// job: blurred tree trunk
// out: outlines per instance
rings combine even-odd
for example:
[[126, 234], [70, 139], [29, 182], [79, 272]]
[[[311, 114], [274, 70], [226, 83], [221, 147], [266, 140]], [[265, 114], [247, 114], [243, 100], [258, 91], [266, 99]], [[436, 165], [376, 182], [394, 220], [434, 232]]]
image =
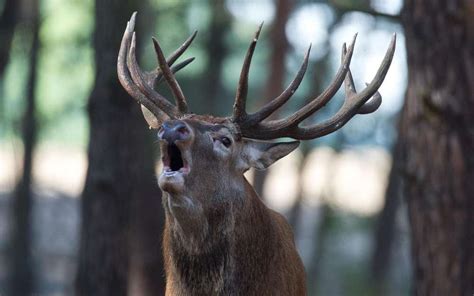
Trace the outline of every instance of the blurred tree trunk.
[[[131, 113], [138, 112], [139, 114], [130, 114], [137, 119], [135, 128], [139, 137], [137, 145], [141, 145], [144, 152], [142, 156], [137, 158], [136, 169], [141, 171], [137, 173], [134, 186], [142, 189], [132, 201], [131, 214], [131, 234], [129, 238], [131, 246], [130, 250], [129, 283], [128, 295], [140, 296], [151, 295], [151, 296], [164, 294], [165, 283], [162, 250], [162, 233], [164, 226], [164, 212], [161, 202], [161, 194], [155, 176], [154, 166], [156, 158], [154, 142], [155, 133], [147, 131], [147, 126], [136, 104]], [[145, 37], [153, 35], [157, 17], [151, 6], [149, 1], [145, 1], [140, 4], [140, 16], [137, 20], [137, 31], [141, 32], [142, 42], [149, 44], [150, 38]], [[133, 101], [132, 97], [128, 96], [129, 100]]]
[[202, 80], [204, 104], [199, 104], [204, 108], [201, 110], [197, 110], [198, 113], [221, 114], [224, 106], [228, 107], [227, 102], [222, 99], [225, 96], [221, 96], [223, 92], [222, 77], [222, 69], [224, 60], [228, 53], [228, 49], [226, 46], [226, 39], [231, 22], [230, 15], [225, 6], [224, 0], [211, 1], [211, 21], [205, 44], [205, 50], [207, 57], [207, 66]]
[[31, 42], [29, 66], [29, 71], [26, 86], [26, 105], [22, 120], [23, 163], [21, 178], [16, 186], [13, 198], [13, 220], [12, 239], [10, 247], [10, 272], [11, 274], [9, 295], [30, 295], [34, 289], [33, 269], [32, 271], [31, 232], [32, 180], [33, 152], [35, 147], [37, 135], [36, 118], [36, 89], [38, 62], [38, 56], [40, 48], [39, 33], [39, 0], [30, 0], [28, 3], [28, 10], [24, 18], [27, 26], [31, 35]]
[[104, 0], [96, 0], [94, 41], [96, 70], [96, 78], [94, 87], [89, 99], [88, 109], [90, 121], [90, 140], [88, 154], [89, 165], [85, 186], [82, 197], [82, 222], [78, 272], [76, 280], [76, 295], [94, 295], [115, 296], [126, 295], [129, 291], [135, 295], [162, 295], [164, 290], [163, 266], [160, 247], [163, 216], [159, 189], [154, 178], [154, 161], [152, 141], [140, 112], [138, 104], [124, 91], [117, 78], [116, 61], [121, 38], [127, 22], [136, 5], [134, 1]]
[[[311, 237], [315, 240], [315, 242], [308, 265], [307, 272], [307, 279], [309, 295], [314, 295], [318, 290], [320, 279], [320, 274], [325, 271], [321, 269], [322, 264], [326, 250], [326, 245], [331, 235], [331, 222], [334, 218], [334, 212], [328, 203], [334, 194], [332, 187], [329, 187], [329, 190], [325, 190], [321, 197], [322, 204], [319, 208], [318, 214], [319, 218], [313, 234]], [[334, 148], [336, 153], [332, 157], [336, 159], [342, 148], [345, 139], [342, 133], [338, 133], [334, 143]], [[328, 180], [336, 179], [335, 172], [335, 166], [329, 166]], [[323, 59], [321, 62], [327, 61], [327, 59]]]
[[304, 197], [304, 182], [303, 175], [305, 168], [306, 163], [306, 159], [311, 151], [311, 146], [306, 142], [302, 142], [299, 148], [301, 152], [301, 157], [297, 165], [298, 167], [298, 178], [297, 183], [298, 181], [297, 189], [296, 198], [289, 210], [287, 215], [288, 219], [288, 223], [292, 226], [293, 233], [295, 238], [297, 238], [299, 234], [299, 223], [302, 210], [303, 203]]
[[[285, 74], [285, 68], [286, 54], [289, 48], [289, 44], [286, 36], [285, 27], [294, 4], [294, 0], [278, 0], [276, 3], [276, 15], [271, 29], [270, 38], [270, 56], [269, 60], [270, 64], [269, 70], [269, 74], [264, 93], [265, 100], [271, 100], [281, 94], [284, 88]], [[254, 176], [253, 185], [255, 190], [260, 197], [264, 198], [263, 193], [263, 189], [265, 181], [267, 175], [267, 171], [262, 171], [256, 170]]]
[[[4, 79], [4, 74], [10, 55], [11, 44], [18, 19], [19, 0], [5, 0], [4, 6], [2, 12], [0, 16], [0, 59], [0, 92], [2, 92]], [[6, 124], [2, 120], [4, 117], [4, 97], [3, 93], [0, 93], [0, 123]]]
[[11, 44], [18, 17], [19, 0], [5, 0], [5, 1], [2, 13], [0, 16], [0, 73], [0, 78], [2, 77], [9, 59]]
[[[303, 186], [303, 174], [305, 167], [306, 159], [311, 151], [311, 146], [307, 141], [303, 141], [300, 145], [300, 149], [302, 153], [302, 157], [298, 165], [298, 192], [296, 196], [296, 199], [289, 211], [288, 216], [288, 220], [293, 230], [296, 238], [298, 231], [298, 222], [300, 215], [303, 201], [304, 197]], [[308, 95], [308, 99], [305, 103], [309, 102], [313, 98], [324, 90], [324, 80], [326, 77], [329, 70], [329, 55], [330, 51], [328, 50], [326, 54], [319, 59], [315, 64], [314, 69], [314, 75], [311, 80], [314, 81], [313, 86], [311, 89], [311, 94]], [[334, 27], [334, 26], [333, 25], [328, 29], [329, 35]], [[327, 46], [329, 46], [329, 38], [327, 41]]]
[[371, 270], [373, 278], [373, 282], [378, 290], [378, 294], [386, 294], [386, 279], [392, 257], [392, 247], [395, 239], [396, 223], [396, 216], [402, 197], [401, 187], [402, 189], [401, 178], [402, 178], [400, 164], [397, 160], [400, 160], [401, 146], [402, 148], [401, 140], [397, 140], [393, 153], [393, 161], [389, 176], [388, 185], [385, 194], [385, 203], [383, 208], [377, 219], [377, 222], [374, 234], [374, 250], [372, 255]]
[[400, 134], [403, 144], [401, 161], [404, 172], [404, 193], [407, 199], [411, 227], [416, 295], [472, 295], [474, 291], [474, 119], [474, 8], [471, 0], [457, 1], [437, 1], [406, 0], [402, 15], [402, 19], [405, 30], [409, 75], [409, 82], [403, 114]]
[[267, 81], [264, 96], [268, 101], [280, 95], [283, 90], [285, 81], [285, 67], [286, 55], [289, 49], [289, 43], [286, 36], [285, 28], [294, 4], [294, 0], [278, 0], [276, 4], [277, 8], [276, 15], [270, 33], [270, 60], [269, 77]]
[[[308, 263], [307, 272], [307, 277], [308, 288], [307, 286], [308, 295], [316, 295], [318, 290], [319, 282], [319, 275], [322, 270], [321, 267], [324, 256], [326, 242], [330, 235], [330, 229], [331, 221], [334, 215], [333, 211], [330, 206], [325, 203], [320, 206], [318, 213], [319, 218], [318, 223], [314, 229], [314, 233], [312, 237], [315, 238], [315, 243]], [[323, 195], [323, 200], [325, 199]]]

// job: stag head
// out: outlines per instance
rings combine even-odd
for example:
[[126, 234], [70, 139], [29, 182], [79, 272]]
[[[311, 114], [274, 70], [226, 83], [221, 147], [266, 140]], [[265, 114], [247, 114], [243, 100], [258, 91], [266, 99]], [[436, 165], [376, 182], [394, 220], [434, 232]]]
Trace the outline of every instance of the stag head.
[[[316, 97], [296, 112], [286, 118], [269, 120], [269, 116], [289, 100], [300, 84], [307, 68], [310, 46], [295, 77], [281, 95], [270, 101], [257, 112], [250, 114], [246, 113], [246, 102], [248, 86], [248, 75], [252, 57], [261, 29], [260, 25], [251, 43], [244, 61], [236, 94], [232, 117], [218, 117], [189, 114], [185, 97], [173, 73], [188, 64], [193, 59], [189, 59], [172, 68], [172, 65], [191, 43], [195, 36], [196, 32], [166, 60], [157, 40], [153, 39], [159, 66], [154, 72], [142, 72], [136, 61], [135, 13], [128, 24], [122, 41], [118, 59], [118, 74], [123, 87], [141, 104], [144, 116], [150, 127], [158, 130], [164, 167], [159, 179], [160, 188], [176, 198], [168, 199], [169, 207], [182, 207], [200, 209], [196, 212], [205, 213], [212, 199], [222, 200], [223, 192], [233, 192], [230, 188], [245, 188], [243, 173], [250, 168], [264, 169], [280, 158], [297, 148], [299, 141], [317, 138], [333, 132], [340, 128], [355, 115], [374, 112], [381, 105], [381, 97], [377, 90], [383, 81], [391, 63], [395, 48], [395, 34], [373, 80], [361, 92], [357, 94], [349, 67], [353, 52], [356, 35], [347, 49], [344, 44], [342, 49], [341, 64], [333, 80], [322, 94]], [[339, 111], [331, 118], [321, 123], [304, 126], [299, 125], [306, 119], [325, 105], [336, 93], [343, 82], [345, 86], [345, 100]], [[177, 105], [172, 104], [154, 88], [163, 77], [171, 90]], [[277, 143], [262, 141], [276, 139], [284, 137], [292, 138], [298, 141]]]

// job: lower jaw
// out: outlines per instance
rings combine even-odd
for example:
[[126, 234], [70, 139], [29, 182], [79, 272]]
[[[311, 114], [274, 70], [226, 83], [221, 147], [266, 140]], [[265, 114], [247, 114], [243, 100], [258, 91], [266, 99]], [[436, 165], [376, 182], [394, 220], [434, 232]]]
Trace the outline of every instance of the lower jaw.
[[163, 191], [171, 193], [179, 193], [183, 191], [184, 189], [184, 176], [182, 172], [176, 171], [165, 171], [159, 176], [158, 181], [159, 186]]
[[174, 171], [168, 170], [170, 171], [163, 171], [162, 174], [163, 175], [170, 177], [172, 177], [183, 173], [180, 171]]
[[162, 173], [162, 174], [166, 174], [171, 176], [177, 174], [181, 174], [185, 175], [189, 174], [190, 170], [189, 166], [186, 165], [181, 167], [177, 170], [173, 170], [168, 166], [164, 166]]

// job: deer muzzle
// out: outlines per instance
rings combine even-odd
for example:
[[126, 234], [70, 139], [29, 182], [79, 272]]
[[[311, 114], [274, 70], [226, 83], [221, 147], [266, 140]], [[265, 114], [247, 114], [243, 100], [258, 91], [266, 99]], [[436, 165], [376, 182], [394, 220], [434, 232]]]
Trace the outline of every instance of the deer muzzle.
[[165, 121], [162, 125], [158, 135], [160, 139], [165, 141], [169, 144], [173, 144], [177, 141], [185, 141], [191, 139], [191, 131], [187, 125], [184, 121], [176, 120], [172, 120], [170, 121]]
[[159, 185], [164, 191], [173, 192], [178, 192], [182, 190], [184, 186], [184, 178], [190, 171], [189, 150], [189, 146], [192, 141], [193, 133], [192, 131], [185, 122], [178, 120], [170, 120], [163, 123], [158, 134], [161, 144], [161, 149], [163, 165], [163, 170], [161, 175], [159, 178]]

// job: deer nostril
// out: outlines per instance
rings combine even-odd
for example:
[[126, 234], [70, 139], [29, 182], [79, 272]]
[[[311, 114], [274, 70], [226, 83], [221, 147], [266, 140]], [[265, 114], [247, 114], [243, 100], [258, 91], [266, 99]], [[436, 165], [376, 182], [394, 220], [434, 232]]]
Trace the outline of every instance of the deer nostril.
[[189, 131], [186, 126], [183, 125], [181, 126], [176, 127], [177, 132], [181, 133], [182, 134], [188, 134], [189, 132]]
[[165, 140], [170, 143], [172, 143], [178, 140], [183, 140], [188, 139], [188, 138], [191, 133], [191, 131], [185, 123], [181, 121], [175, 120], [174, 121], [170, 121], [163, 123], [159, 132], [158, 133], [158, 137], [163, 140]]

